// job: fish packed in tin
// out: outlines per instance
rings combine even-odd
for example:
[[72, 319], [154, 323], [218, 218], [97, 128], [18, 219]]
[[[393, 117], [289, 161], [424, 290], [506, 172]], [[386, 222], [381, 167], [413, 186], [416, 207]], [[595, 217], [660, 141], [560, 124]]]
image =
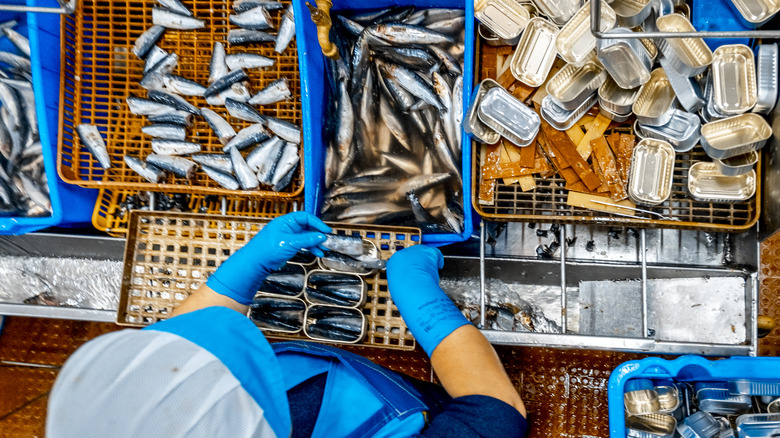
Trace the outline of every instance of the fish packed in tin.
[[460, 120], [463, 112], [463, 60], [465, 19], [464, 10], [397, 8], [352, 14], [332, 14], [334, 24], [332, 38], [338, 48], [339, 60], [328, 59], [327, 78], [330, 88], [325, 138], [329, 139], [325, 162], [325, 186], [327, 190], [321, 212], [323, 218], [348, 223], [363, 223], [405, 225], [421, 228], [424, 233], [461, 233], [463, 229]]
[[287, 332], [297, 332], [302, 330], [306, 308], [305, 303], [300, 299], [267, 295], [257, 295], [250, 306], [249, 317], [256, 325], [262, 329], [273, 330]]
[[305, 293], [306, 299], [313, 303], [349, 307], [354, 307], [363, 303], [365, 298], [365, 282], [361, 277], [353, 274], [346, 273], [325, 271], [311, 271], [307, 277]]
[[304, 269], [300, 266], [292, 264], [287, 264], [268, 275], [260, 288], [258, 292], [264, 292], [278, 295], [293, 296], [299, 296], [303, 291], [306, 280], [306, 274]]
[[320, 340], [352, 343], [360, 341], [365, 334], [365, 318], [358, 309], [351, 309], [329, 306], [320, 305], [310, 306], [306, 314], [306, 320], [305, 331], [309, 337]]

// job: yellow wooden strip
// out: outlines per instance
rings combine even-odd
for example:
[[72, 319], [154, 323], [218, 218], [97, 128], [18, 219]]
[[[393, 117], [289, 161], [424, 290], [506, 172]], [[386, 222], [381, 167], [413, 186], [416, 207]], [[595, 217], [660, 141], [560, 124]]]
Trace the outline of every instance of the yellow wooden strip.
[[611, 122], [611, 120], [598, 113], [591, 127], [577, 145], [577, 152], [581, 155], [584, 160], [588, 159], [592, 151], [591, 141], [595, 140], [603, 136], [608, 127]]
[[556, 58], [556, 62], [554, 63], [552, 68], [545, 81], [536, 91], [532, 97], [532, 102], [536, 104], [537, 107], [541, 107], [541, 103], [543, 98], [548, 94], [546, 90], [546, 84], [557, 72], [566, 64], [560, 58]]
[[577, 121], [577, 125], [581, 126], [581, 128], [585, 131], [589, 130], [591, 127], [595, 119], [595, 116], [590, 115], [586, 114]]
[[520, 185], [521, 189], [523, 192], [527, 192], [532, 190], [536, 188], [535, 179], [533, 176], [526, 176], [518, 178], [518, 182]]
[[509, 162], [519, 162], [521, 158], [521, 154], [519, 148], [511, 144], [503, 143], [506, 152], [508, 157]]
[[617, 202], [613, 201], [609, 196], [604, 196], [573, 191], [569, 191], [567, 200], [567, 204], [573, 206], [611, 213], [634, 215], [634, 211], [628, 208], [622, 208], [610, 205], [604, 205], [591, 202], [594, 201], [626, 207], [635, 208], [637, 205], [629, 200], [625, 200]]

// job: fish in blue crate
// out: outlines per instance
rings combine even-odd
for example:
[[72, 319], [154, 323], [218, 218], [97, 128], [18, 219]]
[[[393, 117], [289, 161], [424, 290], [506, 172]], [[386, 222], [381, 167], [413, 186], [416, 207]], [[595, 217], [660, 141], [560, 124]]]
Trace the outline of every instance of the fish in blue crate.
[[[463, 229], [461, 154], [462, 75], [465, 32], [465, 11], [452, 9], [416, 9], [412, 7], [398, 7], [380, 11], [334, 14], [332, 39], [338, 54], [328, 60], [327, 76], [330, 86], [329, 115], [324, 134], [329, 141], [325, 163], [325, 186], [327, 190], [321, 212], [324, 219], [356, 223], [407, 225], [421, 228], [424, 233], [461, 233]], [[320, 16], [315, 8], [312, 17]]]

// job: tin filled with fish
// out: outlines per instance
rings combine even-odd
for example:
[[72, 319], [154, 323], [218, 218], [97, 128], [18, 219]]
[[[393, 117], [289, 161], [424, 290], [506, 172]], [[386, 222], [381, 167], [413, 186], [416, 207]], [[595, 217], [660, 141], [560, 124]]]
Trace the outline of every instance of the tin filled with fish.
[[284, 266], [268, 275], [260, 288], [258, 292], [263, 292], [280, 295], [295, 297], [300, 296], [303, 292], [304, 286], [306, 282], [306, 274], [304, 269], [301, 265], [285, 264]]
[[319, 264], [322, 269], [353, 273], [361, 275], [367, 275], [371, 274], [377, 269], [384, 269], [386, 265], [386, 261], [380, 258], [378, 249], [374, 243], [366, 240], [362, 240], [363, 251], [359, 254], [349, 255], [330, 250], [323, 251], [324, 256], [319, 258]]
[[356, 343], [363, 339], [366, 329], [366, 321], [365, 317], [360, 310], [356, 309], [338, 307], [321, 305], [313, 305], [307, 309], [305, 318], [304, 333], [312, 339], [331, 342], [352, 343]]
[[366, 297], [366, 284], [361, 276], [351, 273], [345, 273], [322, 270], [309, 271], [306, 282], [306, 287], [304, 293], [306, 300], [312, 303], [348, 307], [358, 307], [365, 303]]
[[306, 305], [304, 301], [298, 298], [285, 297], [269, 294], [258, 294], [253, 300], [249, 310], [249, 317], [252, 322], [263, 330], [284, 332], [289, 333], [299, 333], [303, 327], [306, 309]]

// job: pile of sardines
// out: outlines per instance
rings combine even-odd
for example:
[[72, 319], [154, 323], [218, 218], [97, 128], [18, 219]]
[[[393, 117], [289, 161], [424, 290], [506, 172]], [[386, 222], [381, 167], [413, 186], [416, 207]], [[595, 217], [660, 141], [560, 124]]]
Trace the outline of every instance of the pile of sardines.
[[[207, 86], [175, 74], [179, 58], [176, 53], [168, 53], [157, 45], [167, 29], [193, 30], [205, 27], [205, 22], [193, 16], [192, 12], [178, 0], [159, 0], [160, 6], [152, 10], [153, 25], [136, 40], [132, 52], [145, 62], [140, 86], [146, 90], [147, 97], [128, 95], [127, 102], [131, 114], [147, 116], [151, 124], [142, 128], [142, 132], [151, 138], [151, 153], [141, 157], [126, 155], [122, 158], [127, 166], [151, 183], [163, 183], [168, 172], [180, 178], [193, 179], [198, 167], [221, 186], [229, 190], [255, 190], [262, 186], [273, 191], [281, 191], [291, 183], [299, 164], [301, 136], [300, 128], [290, 122], [260, 113], [255, 106], [268, 105], [291, 99], [288, 78], [280, 78], [255, 93], [251, 92], [247, 70], [271, 67], [275, 60], [258, 54], [241, 51], [227, 54], [223, 42], [214, 42]], [[233, 1], [234, 14], [229, 15], [229, 22], [239, 27], [228, 31], [227, 40], [229, 47], [251, 45], [259, 43], [275, 43], [275, 53], [284, 53], [295, 33], [292, 5], [285, 10], [280, 2], [255, 0]], [[81, 124], [77, 129], [82, 144], [89, 150], [104, 169], [112, 167], [111, 158], [98, 128], [93, 125]], [[187, 137], [187, 128], [192, 126], [192, 117], [202, 116], [212, 129], [221, 146], [217, 153], [204, 151], [208, 146]], [[266, 33], [272, 26], [271, 14], [274, 10], [282, 14], [278, 35]], [[250, 122], [250, 126], [237, 130], [223, 117], [225, 113], [238, 120]], [[197, 107], [184, 97], [202, 98], [209, 107]]]
[[780, 380], [760, 380], [740, 379], [717, 381], [678, 382], [667, 379], [633, 379], [626, 382], [624, 396], [627, 437], [665, 438], [682, 437], [713, 438], [746, 437], [774, 437], [780, 428]]
[[324, 219], [344, 222], [419, 226], [425, 233], [461, 233], [463, 225], [461, 162], [461, 123], [463, 95], [463, 63], [465, 16], [462, 10], [438, 9], [415, 10], [412, 6], [335, 16], [332, 35], [341, 59], [329, 60], [327, 76], [330, 86], [328, 119], [325, 138], [329, 139], [325, 164], [325, 184], [327, 191], [321, 212]]
[[378, 257], [378, 250], [374, 244], [357, 236], [331, 234], [322, 246], [325, 250], [325, 257], [318, 258], [308, 252], [301, 252], [287, 264], [267, 277], [254, 299], [249, 312], [250, 319], [261, 329], [272, 332], [297, 334], [302, 332], [308, 338], [332, 342], [357, 343], [365, 336], [366, 319], [360, 308], [365, 304], [367, 296], [367, 285], [365, 276], [375, 273], [377, 269], [384, 269], [385, 261]]
[[[511, 56], [496, 68], [496, 81], [486, 80], [475, 94], [464, 127], [476, 141], [494, 145], [503, 137], [519, 147], [542, 145], [545, 156], [572, 190], [609, 195], [614, 203], [626, 199], [651, 207], [665, 202], [670, 196], [676, 155], [701, 147], [711, 159], [695, 163], [684, 169], [690, 197], [700, 202], [736, 202], [748, 200], [755, 194], [757, 153], [773, 133], [765, 118], [775, 106], [778, 93], [778, 44], [759, 44], [755, 51], [743, 44], [727, 44], [712, 48], [701, 38], [672, 38], [632, 39], [619, 36], [639, 32], [694, 32], [687, 10], [671, 0], [601, 2], [600, 24], [607, 37], [597, 40], [591, 32], [590, 1], [570, 0], [554, 1], [540, 0], [530, 4], [489, 0], [480, 3], [475, 11], [483, 40], [490, 45], [516, 46], [506, 52]], [[639, 142], [633, 150], [628, 150], [603, 136], [610, 123], [634, 122], [633, 132]], [[581, 133], [579, 119], [593, 116], [593, 108], [599, 108], [594, 120]], [[736, 16], [753, 20], [752, 14], [739, 9]], [[756, 27], [772, 16], [768, 15], [751, 24]], [[521, 176], [501, 171], [503, 178]]]
[[14, 52], [0, 50], [0, 131], [0, 216], [18, 216], [35, 217], [51, 215], [51, 202], [39, 135], [33, 87], [30, 54], [30, 44], [27, 38], [13, 29], [19, 24], [15, 21], [0, 23], [0, 28], [4, 36], [14, 47]]

